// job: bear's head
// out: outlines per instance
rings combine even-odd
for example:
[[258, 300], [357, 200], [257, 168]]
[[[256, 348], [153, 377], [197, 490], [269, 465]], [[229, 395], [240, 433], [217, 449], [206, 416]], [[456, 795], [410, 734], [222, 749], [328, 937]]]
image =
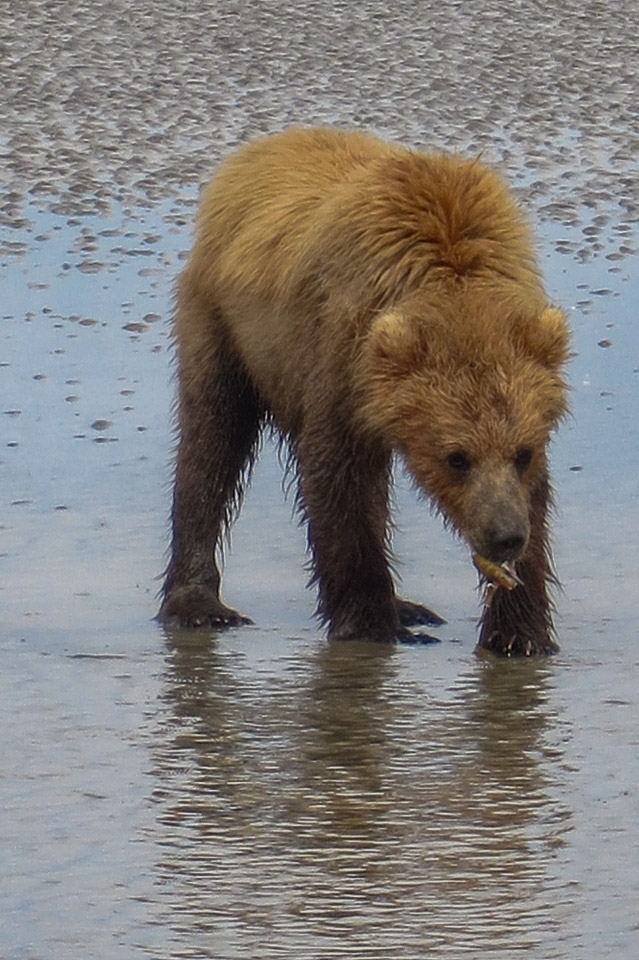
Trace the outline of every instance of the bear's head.
[[361, 414], [366, 428], [401, 455], [416, 485], [477, 554], [497, 563], [514, 560], [524, 553], [529, 540], [531, 496], [537, 484], [547, 481], [546, 449], [551, 432], [567, 411], [567, 389], [561, 374], [569, 350], [569, 334], [565, 314], [549, 305], [526, 310], [521, 302], [471, 287], [457, 294], [413, 297], [375, 318], [364, 339], [360, 368]]

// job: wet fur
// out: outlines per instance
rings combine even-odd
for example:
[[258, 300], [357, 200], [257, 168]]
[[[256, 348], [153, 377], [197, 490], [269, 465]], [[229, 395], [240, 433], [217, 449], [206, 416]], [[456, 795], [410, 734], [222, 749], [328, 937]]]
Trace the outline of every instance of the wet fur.
[[551, 492], [546, 470], [533, 491], [531, 506], [531, 536], [526, 552], [518, 563], [517, 571], [522, 583], [511, 592], [499, 587], [493, 593], [489, 604], [485, 606], [481, 619], [478, 646], [489, 651], [508, 656], [529, 656], [535, 654], [547, 655], [557, 652], [559, 648], [553, 634], [552, 607], [548, 588], [559, 585], [553, 568], [548, 527], [548, 518], [552, 503]]
[[[164, 584], [161, 619], [187, 625], [243, 623], [246, 619], [220, 601], [219, 555], [224, 534], [236, 511], [264, 423], [275, 427], [288, 445], [298, 474], [298, 505], [307, 523], [319, 614], [333, 638], [357, 637], [388, 641], [407, 635], [407, 625], [428, 620], [429, 609], [397, 599], [391, 572], [389, 492], [393, 451], [400, 451], [422, 492], [431, 497], [455, 530], [468, 537], [474, 521], [460, 491], [437, 469], [442, 429], [508, 457], [503, 404], [532, 408], [521, 430], [538, 448], [524, 491], [530, 503], [530, 544], [518, 567], [525, 587], [497, 596], [481, 621], [480, 644], [500, 653], [544, 653], [552, 648], [547, 583], [551, 577], [547, 525], [548, 501], [545, 450], [548, 434], [566, 408], [559, 370], [568, 343], [559, 311], [547, 312], [526, 226], [500, 180], [480, 163], [446, 155], [424, 156], [361, 134], [297, 130], [249, 145], [224, 165], [203, 196], [192, 255], [179, 281], [173, 332], [178, 366], [178, 446], [172, 520], [172, 553]], [[491, 379], [503, 368], [524, 382], [516, 394], [485, 389], [468, 372], [478, 361]], [[484, 422], [466, 414], [455, 394], [455, 380], [486, 408]]]

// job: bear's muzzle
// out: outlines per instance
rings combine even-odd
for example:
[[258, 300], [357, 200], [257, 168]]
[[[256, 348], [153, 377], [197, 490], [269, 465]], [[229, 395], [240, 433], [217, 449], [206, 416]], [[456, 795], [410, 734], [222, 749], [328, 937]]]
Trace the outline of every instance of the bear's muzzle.
[[481, 471], [469, 491], [467, 500], [468, 512], [467, 537], [473, 550], [490, 561], [500, 564], [506, 561], [514, 561], [523, 554], [527, 546], [530, 534], [529, 507], [527, 494], [515, 470], [506, 465], [499, 469]]

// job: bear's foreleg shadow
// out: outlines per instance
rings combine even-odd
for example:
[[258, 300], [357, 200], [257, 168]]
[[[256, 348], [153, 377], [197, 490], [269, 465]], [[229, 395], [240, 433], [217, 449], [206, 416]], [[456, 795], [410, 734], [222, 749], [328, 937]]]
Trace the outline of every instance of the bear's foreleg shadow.
[[[164, 582], [159, 618], [163, 623], [181, 626], [229, 626], [252, 622], [235, 610], [224, 605], [220, 599], [220, 574], [218, 559], [224, 533], [240, 504], [246, 475], [255, 455], [261, 422], [261, 409], [254, 390], [218, 323], [213, 325], [211, 307], [182, 291], [178, 304], [176, 332], [179, 379], [178, 413], [179, 433], [172, 514], [172, 536], [171, 555]], [[189, 330], [189, 336], [180, 341], [181, 324]]]
[[517, 563], [516, 568], [521, 584], [511, 591], [501, 588], [496, 590], [484, 610], [481, 621], [478, 647], [503, 656], [523, 656], [548, 655], [557, 652], [559, 648], [552, 634], [551, 602], [548, 593], [548, 585], [557, 583], [553, 570], [548, 527], [548, 515], [552, 500], [547, 470], [532, 493], [530, 517], [531, 529], [529, 544], [523, 557]]

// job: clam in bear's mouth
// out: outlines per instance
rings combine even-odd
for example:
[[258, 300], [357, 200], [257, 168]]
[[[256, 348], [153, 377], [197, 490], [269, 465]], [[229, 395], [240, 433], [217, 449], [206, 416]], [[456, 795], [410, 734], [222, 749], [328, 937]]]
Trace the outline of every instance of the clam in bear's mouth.
[[475, 566], [481, 575], [486, 578], [493, 590], [498, 587], [502, 587], [510, 592], [522, 583], [514, 568], [514, 564], [506, 562], [499, 564], [489, 560], [477, 554], [473, 554], [472, 558]]

